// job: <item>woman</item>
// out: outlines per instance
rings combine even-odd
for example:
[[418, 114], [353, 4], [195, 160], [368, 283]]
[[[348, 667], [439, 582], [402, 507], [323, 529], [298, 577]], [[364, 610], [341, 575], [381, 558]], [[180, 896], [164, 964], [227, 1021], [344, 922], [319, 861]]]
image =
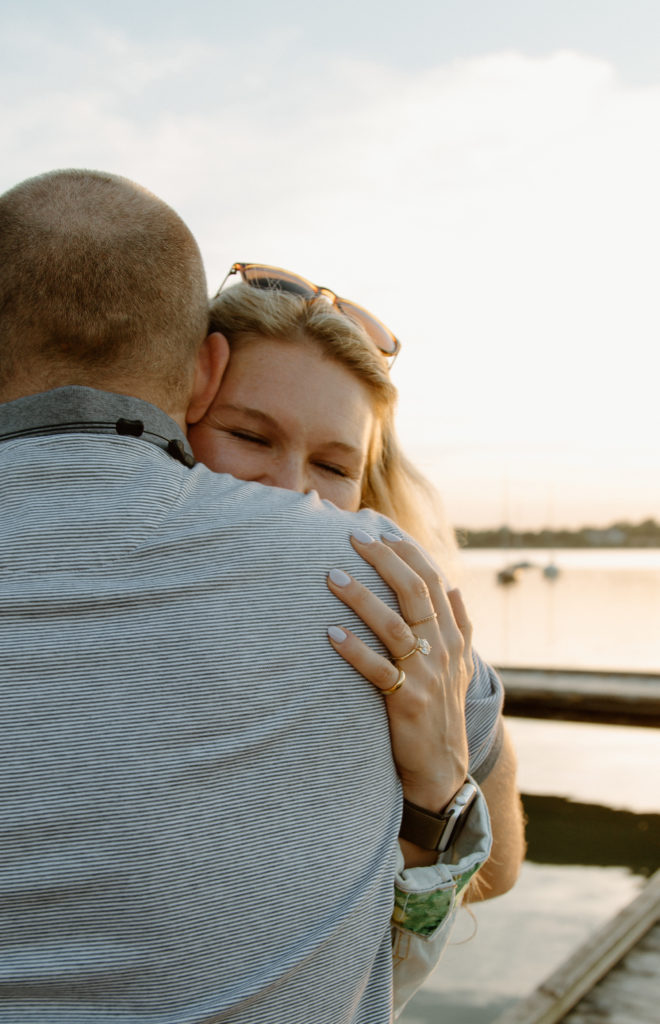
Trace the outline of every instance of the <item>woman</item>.
[[[195, 455], [212, 469], [243, 479], [306, 492], [311, 490], [349, 512], [367, 506], [385, 514], [446, 566], [456, 550], [452, 532], [437, 515], [438, 503], [429, 485], [402, 455], [394, 428], [396, 390], [389, 377], [387, 358], [397, 353], [398, 343], [388, 330], [366, 311], [277, 268], [235, 264], [230, 273], [240, 272], [244, 282], [218, 293], [211, 307], [211, 329], [227, 337], [232, 355], [216, 399], [203, 420], [190, 428], [189, 436]], [[364, 587], [341, 571], [330, 573], [329, 586], [381, 638], [391, 657], [378, 654], [341, 624], [328, 630], [334, 648], [385, 695], [394, 753], [407, 802], [440, 813], [471, 770], [486, 796], [493, 826], [493, 854], [479, 875], [483, 882], [472, 898], [485, 898], [507, 890], [516, 878], [523, 850], [521, 813], [515, 785], [515, 757], [499, 720], [498, 686], [480, 660], [473, 674], [470, 625], [458, 591], [445, 592], [436, 565], [410, 542], [393, 537], [385, 543], [358, 536], [353, 544], [396, 591], [404, 618], [395, 615]], [[434, 863], [438, 855], [402, 841], [406, 868]], [[439, 751], [433, 768], [430, 750]]]

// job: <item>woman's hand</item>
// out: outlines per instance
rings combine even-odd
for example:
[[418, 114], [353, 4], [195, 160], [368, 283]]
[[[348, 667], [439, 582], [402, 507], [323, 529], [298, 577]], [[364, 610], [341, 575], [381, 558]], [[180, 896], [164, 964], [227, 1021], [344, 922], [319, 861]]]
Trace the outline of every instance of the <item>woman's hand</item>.
[[[472, 628], [458, 590], [447, 592], [440, 574], [427, 555], [409, 541], [386, 538], [384, 544], [357, 530], [351, 539], [355, 550], [369, 562], [397, 596], [401, 614], [396, 613], [364, 586], [345, 573], [332, 571], [327, 582], [332, 592], [351, 608], [383, 642], [392, 660], [378, 654], [346, 628], [332, 627], [328, 635], [335, 650], [382, 693], [388, 713], [393, 754], [406, 799], [436, 814], [446, 806], [466, 779], [468, 752], [465, 719], [465, 696], [472, 674]], [[428, 655], [415, 648], [419, 638], [431, 644]], [[405, 681], [397, 690], [387, 694], [400, 678], [400, 670], [405, 671]]]

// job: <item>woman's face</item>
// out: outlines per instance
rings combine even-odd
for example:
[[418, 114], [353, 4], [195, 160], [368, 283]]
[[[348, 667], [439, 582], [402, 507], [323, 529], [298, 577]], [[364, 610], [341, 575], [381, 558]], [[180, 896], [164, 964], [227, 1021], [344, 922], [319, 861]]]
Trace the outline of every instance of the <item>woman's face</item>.
[[362, 484], [374, 419], [367, 389], [342, 365], [330, 359], [324, 359], [316, 347], [253, 336], [233, 352], [217, 396], [203, 420], [189, 428], [189, 439], [196, 457], [214, 471], [228, 473], [240, 479], [301, 492], [313, 490], [343, 509], [354, 511], [360, 507]]

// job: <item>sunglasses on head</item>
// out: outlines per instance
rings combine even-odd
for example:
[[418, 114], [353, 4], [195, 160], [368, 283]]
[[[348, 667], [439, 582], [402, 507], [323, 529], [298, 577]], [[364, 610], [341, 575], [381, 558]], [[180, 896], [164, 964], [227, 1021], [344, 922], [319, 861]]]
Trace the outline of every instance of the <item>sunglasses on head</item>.
[[301, 296], [307, 299], [321, 296], [325, 298], [341, 312], [363, 328], [380, 351], [385, 355], [393, 359], [398, 353], [401, 346], [399, 341], [391, 331], [377, 318], [362, 307], [353, 302], [337, 296], [331, 289], [318, 286], [298, 275], [274, 266], [238, 262], [233, 264], [215, 296], [219, 294], [230, 276], [239, 274], [244, 282], [252, 287], [267, 290], [278, 290]]

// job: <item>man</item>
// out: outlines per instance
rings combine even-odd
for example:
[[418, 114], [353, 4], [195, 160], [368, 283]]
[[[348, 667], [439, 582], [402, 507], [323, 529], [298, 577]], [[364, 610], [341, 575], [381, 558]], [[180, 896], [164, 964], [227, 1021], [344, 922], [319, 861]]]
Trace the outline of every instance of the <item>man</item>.
[[203, 415], [216, 390], [228, 354], [220, 336], [206, 337], [206, 284], [197, 245], [174, 211], [134, 184], [103, 173], [70, 170], [34, 178], [0, 197], [0, 473], [3, 512], [0, 665], [4, 751], [0, 774], [2, 873], [0, 877], [0, 1020], [4, 1022], [205, 1022], [386, 1022], [391, 1014], [390, 914], [401, 804], [382, 699], [330, 650], [324, 630], [337, 619], [337, 605], [324, 584], [329, 567], [340, 566], [385, 597], [388, 590], [346, 542], [352, 522], [376, 534], [387, 522], [368, 512], [349, 518], [307, 496], [247, 485], [194, 466], [184, 429]]

